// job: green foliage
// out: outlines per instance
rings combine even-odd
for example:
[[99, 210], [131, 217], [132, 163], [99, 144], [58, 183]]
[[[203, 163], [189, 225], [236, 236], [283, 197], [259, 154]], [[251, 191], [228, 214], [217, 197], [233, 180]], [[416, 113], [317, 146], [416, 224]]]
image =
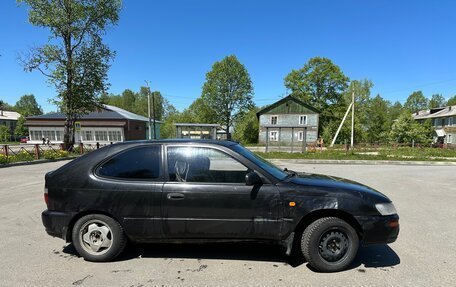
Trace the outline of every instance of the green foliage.
[[449, 106], [451, 106], [456, 105], [456, 95], [448, 99], [447, 104]]
[[21, 137], [19, 136], [24, 136], [28, 135], [28, 130], [26, 126], [25, 128], [25, 117], [21, 115], [18, 119], [14, 133], [15, 135]]
[[382, 98], [379, 94], [376, 97], [370, 100], [368, 104], [366, 117], [367, 137], [367, 142], [387, 142], [388, 140], [387, 134], [388, 134], [391, 128], [392, 122], [389, 112], [390, 107], [390, 103]]
[[258, 119], [256, 113], [259, 109], [258, 107], [254, 107], [242, 116], [237, 119], [235, 127], [234, 136], [233, 134], [234, 139], [244, 144], [253, 144], [258, 143], [259, 125]]
[[399, 118], [399, 116], [403, 113], [403, 109], [404, 109], [402, 105], [399, 101], [396, 101], [389, 109], [389, 117], [391, 121], [393, 121]]
[[443, 96], [439, 94], [434, 94], [431, 97], [430, 101], [429, 99], [429, 107], [430, 109], [434, 108], [441, 107], [445, 106], [447, 102]]
[[428, 100], [423, 94], [421, 91], [415, 91], [408, 97], [404, 105], [404, 108], [409, 110], [411, 113], [427, 109], [428, 105]]
[[31, 49], [28, 57], [22, 59], [25, 71], [37, 70], [47, 77], [48, 83], [54, 86], [58, 96], [53, 101], [66, 116], [64, 134], [64, 144], [67, 150], [74, 145], [74, 124], [78, 117], [95, 109], [98, 104], [98, 98], [107, 88], [107, 72], [114, 54], [102, 41], [106, 28], [118, 22], [121, 5], [121, 0], [69, 0], [65, 1], [53, 0], [18, 0], [29, 5], [29, 22], [36, 26], [49, 29], [50, 35], [48, 43], [40, 47]]
[[4, 156], [6, 155], [0, 154], [0, 164], [4, 164], [8, 163], [8, 157]]
[[10, 159], [18, 162], [29, 161], [33, 161], [35, 159], [34, 155], [25, 150], [21, 150], [21, 151], [17, 153], [17, 154], [13, 156], [14, 158]]
[[6, 111], [15, 111], [13, 106], [9, 105], [9, 104], [2, 100], [0, 100], [0, 108]]
[[338, 66], [333, 63], [330, 59], [318, 57], [314, 57], [309, 60], [300, 70], [292, 70], [284, 79], [285, 86], [292, 91], [292, 94], [299, 97], [304, 101], [317, 109], [321, 111], [320, 118], [320, 127], [324, 127], [330, 122], [335, 120], [340, 122], [341, 118], [339, 114], [343, 114], [346, 107], [346, 103], [343, 99], [343, 92], [347, 90], [349, 79], [344, 74]]
[[431, 139], [432, 127], [428, 121], [423, 124], [421, 124], [414, 120], [411, 114], [406, 111], [394, 122], [390, 135], [390, 140], [394, 142], [401, 143], [410, 143], [412, 142], [425, 144], [430, 143]]
[[4, 125], [0, 125], [0, 140], [1, 142], [5, 142], [9, 139], [10, 133], [10, 131], [8, 127]]
[[[239, 62], [235, 55], [224, 57], [222, 61], [213, 63], [212, 70], [206, 74], [206, 81], [203, 86], [201, 99], [199, 103], [202, 107], [202, 112], [212, 116], [211, 120], [221, 124], [228, 130], [232, 126], [236, 119], [253, 107], [253, 87], [251, 79], [244, 65]], [[230, 138], [230, 133], [227, 137]]]
[[35, 96], [31, 94], [27, 95], [23, 95], [16, 103], [14, 107], [15, 111], [22, 115], [21, 116], [25, 117], [37, 115], [42, 115], [43, 111], [41, 107], [37, 102]]
[[[126, 110], [136, 114], [148, 117], [148, 95], [149, 91], [147, 87], [140, 87], [140, 92], [134, 92], [129, 89], [124, 90], [121, 95], [107, 95], [105, 94], [100, 97], [102, 103], [115, 106]], [[150, 98], [151, 112], [151, 117], [157, 120], [163, 120], [171, 113], [176, 112], [175, 107], [171, 104], [163, 97], [159, 91], [151, 92]], [[152, 99], [154, 100], [155, 112], [153, 108], [153, 103]]]
[[266, 153], [262, 152], [255, 152], [262, 157], [272, 159], [306, 159], [329, 160], [372, 160], [417, 161], [456, 161], [456, 150], [424, 147], [415, 148], [409, 147], [400, 147], [396, 148], [384, 147], [379, 149], [365, 150], [351, 150], [347, 152], [341, 149], [330, 149], [322, 151], [309, 151], [305, 153], [270, 152]]
[[42, 153], [42, 157], [43, 157], [46, 159], [54, 159], [66, 157], [69, 155], [68, 151], [57, 150], [53, 150], [49, 149], [50, 150], [47, 150]]

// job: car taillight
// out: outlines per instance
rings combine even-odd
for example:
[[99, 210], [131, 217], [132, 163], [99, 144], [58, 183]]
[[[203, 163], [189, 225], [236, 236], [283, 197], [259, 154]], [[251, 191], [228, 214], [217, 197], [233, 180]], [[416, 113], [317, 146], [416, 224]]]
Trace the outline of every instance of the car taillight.
[[45, 186], [44, 191], [44, 200], [47, 206], [48, 206], [49, 200], [48, 194], [48, 190]]

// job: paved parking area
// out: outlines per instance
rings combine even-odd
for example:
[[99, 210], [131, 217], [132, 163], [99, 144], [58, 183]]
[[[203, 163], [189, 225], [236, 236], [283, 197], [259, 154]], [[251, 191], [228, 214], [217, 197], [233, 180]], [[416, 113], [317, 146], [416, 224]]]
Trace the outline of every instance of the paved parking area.
[[40, 212], [46, 208], [43, 199], [44, 173], [65, 164], [65, 161], [34, 165], [0, 168], [0, 286], [222, 286], [422, 286], [456, 286], [456, 177], [456, 166], [442, 166], [355, 165], [289, 164], [288, 168], [299, 171], [322, 173], [350, 178], [371, 186], [387, 194], [395, 203], [401, 217], [401, 233], [397, 242], [388, 246], [378, 246], [362, 248], [351, 270], [332, 274], [322, 274], [311, 271], [304, 262], [287, 259], [279, 247], [250, 244], [210, 245], [142, 245], [130, 246], [118, 261], [109, 263], [89, 263], [75, 255], [74, 249], [59, 239], [48, 237], [41, 223]]

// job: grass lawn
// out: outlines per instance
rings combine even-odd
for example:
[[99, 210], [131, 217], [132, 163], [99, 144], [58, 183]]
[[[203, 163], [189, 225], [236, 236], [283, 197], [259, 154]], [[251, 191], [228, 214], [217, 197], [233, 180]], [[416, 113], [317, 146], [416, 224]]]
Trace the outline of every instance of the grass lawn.
[[304, 153], [272, 152], [257, 152], [255, 153], [265, 158], [274, 159], [314, 159], [337, 160], [385, 160], [408, 161], [456, 161], [456, 150], [433, 148], [421, 148], [402, 147], [398, 148], [389, 148], [367, 149], [357, 149], [346, 152], [343, 150], [335, 149], [331, 149], [320, 151], [311, 151]]

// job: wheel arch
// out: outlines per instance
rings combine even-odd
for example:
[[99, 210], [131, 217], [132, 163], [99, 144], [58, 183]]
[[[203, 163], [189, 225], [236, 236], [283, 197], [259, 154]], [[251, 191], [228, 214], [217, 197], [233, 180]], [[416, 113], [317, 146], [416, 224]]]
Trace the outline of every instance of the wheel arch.
[[112, 214], [106, 211], [98, 210], [86, 210], [76, 214], [71, 220], [65, 233], [65, 241], [68, 242], [72, 242], [72, 232], [75, 224], [78, 220], [84, 216], [94, 214], [104, 215], [109, 217], [113, 219], [119, 223], [122, 227], [123, 228], [121, 221], [120, 221]]
[[363, 230], [361, 226], [355, 218], [349, 213], [342, 210], [336, 209], [318, 209], [320, 210], [315, 210], [309, 213], [303, 217], [297, 225], [295, 229], [295, 236], [300, 236], [305, 229], [313, 222], [321, 218], [328, 217], [336, 217], [341, 219], [345, 221], [353, 227], [358, 235], [361, 242], [363, 235]]

